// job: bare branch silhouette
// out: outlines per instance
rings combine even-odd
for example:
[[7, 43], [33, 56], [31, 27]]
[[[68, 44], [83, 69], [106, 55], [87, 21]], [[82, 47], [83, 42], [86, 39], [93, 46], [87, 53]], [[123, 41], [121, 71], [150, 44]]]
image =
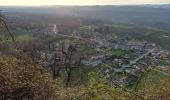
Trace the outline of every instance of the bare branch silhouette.
[[6, 21], [5, 16], [4, 18], [1, 14], [0, 16], [0, 23], [4, 26], [6, 31], [7, 31], [8, 34], [11, 38], [14, 44], [16, 45], [15, 39], [13, 34], [11, 33]]

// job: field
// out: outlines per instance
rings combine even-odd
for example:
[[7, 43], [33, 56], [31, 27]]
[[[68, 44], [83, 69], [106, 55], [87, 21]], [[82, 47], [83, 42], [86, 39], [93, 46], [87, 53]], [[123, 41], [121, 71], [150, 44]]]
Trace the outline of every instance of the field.
[[93, 48], [85, 48], [81, 49], [82, 52], [86, 54], [92, 54], [96, 52], [97, 51]]
[[[25, 34], [18, 34], [14, 36], [15, 40], [20, 41], [26, 41], [35, 39], [32, 35], [24, 33]], [[3, 40], [1, 41], [7, 42], [11, 42], [12, 41], [10, 37], [5, 35], [4, 35], [0, 36], [0, 38]]]
[[112, 57], [116, 58], [123, 57], [121, 56], [125, 55], [125, 51], [124, 51], [121, 49], [110, 49], [110, 53], [112, 54]]
[[32, 35], [28, 34], [21, 34], [19, 35], [18, 35], [14, 38], [18, 41], [26, 41], [35, 39]]
[[[4, 47], [2, 48], [0, 48], [1, 51], [11, 52], [14, 51], [14, 48], [11, 48], [11, 47], [13, 44], [11, 37], [5, 35], [1, 35], [0, 38], [1, 42], [2, 42]], [[20, 42], [24, 41], [27, 41], [36, 39], [36, 38], [29, 34], [18, 34], [14, 36], [15, 41], [22, 41]]]
[[153, 85], [153, 84], [157, 84], [158, 83], [162, 80], [167, 77], [167, 76], [160, 72], [154, 70], [150, 70], [148, 71], [136, 82], [132, 85], [127, 87], [131, 88], [129, 89], [136, 90], [137, 91], [142, 89], [146, 89]]

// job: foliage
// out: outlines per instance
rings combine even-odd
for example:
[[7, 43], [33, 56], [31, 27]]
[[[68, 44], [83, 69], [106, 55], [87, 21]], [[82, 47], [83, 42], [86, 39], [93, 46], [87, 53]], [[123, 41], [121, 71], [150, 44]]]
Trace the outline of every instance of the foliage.
[[10, 31], [5, 18], [0, 14], [0, 28], [5, 29], [5, 30], [10, 37], [15, 44], [15, 40], [13, 35]]
[[146, 89], [153, 85], [153, 84], [157, 84], [158, 83], [162, 80], [166, 78], [166, 77], [167, 76], [162, 73], [154, 70], [150, 70], [146, 72], [141, 78], [138, 83], [137, 85], [136, 83], [137, 87], [136, 88], [137, 90]]
[[7, 99], [16, 100], [26, 99], [37, 100], [54, 100], [54, 98], [57, 98], [57, 93], [55, 87], [55, 82], [45, 70], [43, 70], [39, 64], [30, 64], [27, 62], [23, 61], [19, 61], [15, 58], [13, 57], [9, 57], [3, 56], [1, 57], [0, 58], [0, 96], [1, 94], [0, 99], [7, 100]]
[[156, 84], [147, 89], [141, 91], [141, 94], [146, 96], [144, 97], [149, 100], [169, 100], [170, 98], [170, 86], [169, 81], [170, 83], [170, 77], [167, 78], [163, 80], [158, 84]]
[[[15, 58], [13, 57], [9, 57], [4, 56], [0, 57], [0, 94], [1, 99], [18, 99], [49, 100], [57, 100], [55, 99], [64, 100], [141, 100], [136, 96], [128, 92], [121, 88], [113, 88], [105, 78], [101, 78], [99, 74], [96, 72], [90, 72], [88, 75], [88, 80], [87, 84], [80, 84], [76, 86], [72, 87], [69, 87], [65, 88], [63, 84], [60, 81], [56, 82], [52, 78], [39, 64], [30, 64], [27, 62], [23, 61], [19, 61]], [[169, 99], [169, 97], [170, 89], [169, 91], [170, 86], [168, 83], [170, 80], [169, 78], [159, 83], [161, 84], [157, 84], [150, 88], [140, 91], [140, 94], [149, 100], [155, 100], [155, 98], [162, 98], [160, 99], [165, 100]]]
[[106, 79], [104, 78], [99, 77], [99, 74], [95, 72], [91, 72], [90, 74], [89, 72], [89, 80], [88, 84], [87, 84], [84, 92], [83, 95], [82, 95], [77, 99], [84, 100], [125, 100], [125, 99], [127, 100], [132, 99], [133, 95], [129, 94], [131, 93], [126, 92], [121, 89], [117, 88], [115, 88], [109, 84], [108, 84]]

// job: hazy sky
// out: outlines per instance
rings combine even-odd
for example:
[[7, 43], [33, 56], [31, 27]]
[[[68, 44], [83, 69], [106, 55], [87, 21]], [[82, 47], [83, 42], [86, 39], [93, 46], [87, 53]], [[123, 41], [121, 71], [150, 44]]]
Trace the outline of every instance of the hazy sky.
[[153, 4], [166, 3], [170, 3], [170, 0], [0, 0], [0, 5], [12, 5], [17, 6], [15, 5], [20, 6], [32, 6], [47, 5], [115, 5], [126, 4], [124, 5], [129, 4]]

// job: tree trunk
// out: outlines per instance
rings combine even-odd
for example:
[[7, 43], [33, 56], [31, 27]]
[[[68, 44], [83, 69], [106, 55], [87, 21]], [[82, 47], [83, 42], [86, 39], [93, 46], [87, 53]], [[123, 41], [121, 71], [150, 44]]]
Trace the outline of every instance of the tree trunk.
[[71, 69], [67, 74], [67, 78], [66, 87], [68, 87], [70, 83], [71, 79], [71, 75], [72, 71]]

